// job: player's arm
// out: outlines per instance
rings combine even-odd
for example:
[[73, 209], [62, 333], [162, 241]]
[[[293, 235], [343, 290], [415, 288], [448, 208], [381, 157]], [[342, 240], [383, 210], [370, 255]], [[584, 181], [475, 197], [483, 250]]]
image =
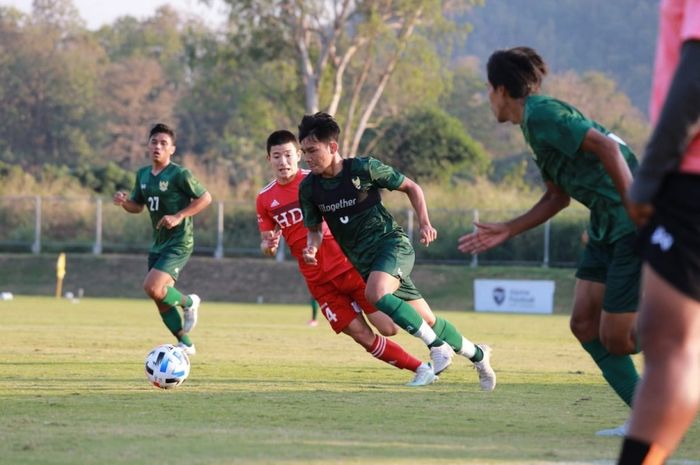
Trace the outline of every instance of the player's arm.
[[113, 203], [118, 206], [120, 206], [126, 211], [130, 213], [139, 213], [144, 209], [144, 204], [140, 204], [130, 199], [128, 193], [124, 191], [119, 191], [114, 194], [113, 199]]
[[683, 43], [680, 60], [672, 81], [658, 121], [645, 150], [645, 154], [629, 193], [631, 208], [630, 214], [637, 224], [645, 224], [653, 210], [651, 203], [657, 194], [666, 175], [677, 169], [691, 136], [698, 131], [698, 123], [700, 119], [700, 40], [688, 40]]
[[305, 263], [313, 265], [317, 265], [318, 263], [316, 255], [321, 245], [323, 238], [323, 234], [322, 223], [307, 226], [308, 231], [307, 236], [307, 245], [302, 252], [302, 256]]
[[543, 223], [570, 204], [570, 197], [563, 189], [550, 181], [545, 181], [546, 190], [542, 197], [532, 208], [522, 215], [503, 223], [485, 223], [475, 222], [476, 231], [458, 238], [458, 250], [467, 253], [481, 253], [503, 243], [508, 239]]
[[625, 201], [625, 195], [632, 182], [632, 174], [628, 166], [620, 149], [618, 142], [602, 133], [594, 128], [590, 128], [586, 134], [582, 142], [581, 147], [582, 151], [593, 153], [598, 157], [614, 184], [624, 203]]
[[199, 213], [211, 204], [212, 199], [211, 194], [206, 190], [201, 196], [193, 200], [183, 209], [173, 215], [164, 215], [155, 227], [157, 228], [163, 227], [170, 229], [180, 224], [185, 218], [197, 215]]
[[416, 212], [420, 228], [420, 242], [424, 245], [428, 246], [433, 241], [437, 238], [437, 230], [431, 225], [424, 193], [421, 187], [415, 182], [405, 176], [403, 181], [397, 190], [405, 193], [408, 197], [412, 206]]

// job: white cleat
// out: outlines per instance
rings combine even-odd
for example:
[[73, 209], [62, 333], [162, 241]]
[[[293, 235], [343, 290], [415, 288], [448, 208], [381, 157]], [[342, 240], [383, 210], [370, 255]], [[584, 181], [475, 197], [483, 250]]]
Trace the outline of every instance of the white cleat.
[[629, 419], [621, 425], [617, 427], [606, 429], [600, 430], [596, 432], [596, 436], [605, 437], [623, 437], [627, 435], [629, 428]]
[[195, 294], [191, 294], [187, 296], [192, 299], [192, 305], [188, 307], [183, 307], [183, 313], [184, 319], [183, 330], [184, 334], [187, 334], [196, 326], [198, 317], [198, 309], [200, 305], [201, 301], [200, 297]]
[[476, 344], [483, 352], [483, 359], [479, 362], [474, 362], [474, 366], [478, 373], [480, 386], [483, 391], [493, 391], [496, 385], [496, 375], [490, 364], [491, 348], [485, 344]]
[[196, 348], [194, 344], [190, 346], [188, 346], [182, 342], [181, 342], [176, 346], [178, 347], [189, 357], [195, 355], [196, 353]]
[[419, 386], [423, 386], [431, 384], [438, 380], [438, 377], [436, 376], [430, 363], [422, 363], [417, 369], [414, 377], [406, 386], [416, 387]]
[[445, 342], [443, 345], [430, 348], [430, 357], [432, 362], [432, 366], [435, 374], [438, 375], [448, 368], [451, 364], [455, 353], [453, 349]]

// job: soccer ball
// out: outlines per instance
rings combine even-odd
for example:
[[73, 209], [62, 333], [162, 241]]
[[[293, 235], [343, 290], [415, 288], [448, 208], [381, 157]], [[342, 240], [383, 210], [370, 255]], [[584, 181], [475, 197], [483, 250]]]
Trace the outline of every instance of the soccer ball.
[[158, 388], [167, 389], [175, 388], [184, 382], [188, 377], [190, 370], [190, 362], [188, 357], [181, 348], [168, 344], [163, 344], [151, 350], [147, 356], [145, 362], [145, 373], [150, 383]]

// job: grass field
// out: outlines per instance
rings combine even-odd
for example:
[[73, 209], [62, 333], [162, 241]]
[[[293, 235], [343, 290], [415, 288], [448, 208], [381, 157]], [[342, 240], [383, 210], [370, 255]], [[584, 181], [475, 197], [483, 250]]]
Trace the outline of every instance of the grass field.
[[[172, 340], [147, 300], [85, 299], [78, 303], [39, 297], [20, 297], [0, 303], [0, 336], [3, 346], [0, 368], [0, 464], [35, 464], [380, 464], [613, 464], [621, 440], [595, 437], [595, 430], [621, 424], [629, 412], [603, 382], [595, 367], [569, 334], [566, 316], [503, 315], [449, 312], [447, 316], [474, 341], [490, 343], [494, 349], [493, 364], [499, 375], [499, 385], [492, 394], [479, 391], [475, 371], [460, 359], [435, 384], [421, 389], [404, 387], [412, 375], [376, 361], [346, 337], [334, 335], [324, 322], [317, 329], [305, 326], [308, 308], [299, 306], [205, 303], [193, 335], [199, 352], [193, 359], [191, 376], [181, 387], [167, 392], [150, 387], [143, 374], [143, 362], [149, 348]], [[671, 463], [700, 464], [700, 430], [696, 423]], [[402, 333], [396, 340], [424, 359], [428, 352], [414, 339]]]

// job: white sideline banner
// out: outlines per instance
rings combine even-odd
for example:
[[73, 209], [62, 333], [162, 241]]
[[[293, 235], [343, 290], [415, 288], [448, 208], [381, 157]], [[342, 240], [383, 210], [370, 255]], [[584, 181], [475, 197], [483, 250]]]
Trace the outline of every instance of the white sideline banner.
[[505, 312], [549, 314], [553, 313], [553, 300], [556, 282], [548, 280], [506, 280], [474, 279], [474, 302], [476, 311], [485, 312]]

